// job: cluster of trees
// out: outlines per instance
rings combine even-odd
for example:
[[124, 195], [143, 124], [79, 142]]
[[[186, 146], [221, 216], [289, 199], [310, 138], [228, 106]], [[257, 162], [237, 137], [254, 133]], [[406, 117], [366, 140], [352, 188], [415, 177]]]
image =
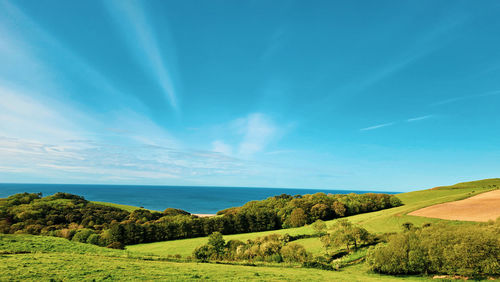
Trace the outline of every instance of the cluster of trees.
[[391, 236], [386, 244], [380, 244], [371, 249], [367, 256], [367, 260], [372, 270], [380, 273], [393, 274], [437, 274], [460, 275], [469, 277], [492, 276], [500, 275], [500, 222], [481, 225], [447, 225], [443, 224], [433, 225], [428, 224], [421, 228], [415, 228], [410, 224], [403, 225], [405, 232]]
[[26, 233], [38, 235], [54, 235], [56, 231], [67, 229], [77, 229], [88, 228], [98, 231], [107, 229], [112, 222], [120, 222], [126, 219], [130, 214], [126, 211], [112, 207], [94, 204], [86, 200], [82, 197], [65, 193], [57, 193], [51, 196], [42, 197], [41, 193], [24, 193], [13, 195], [4, 199], [0, 199], [0, 233]]
[[286, 194], [272, 197], [259, 201], [251, 201], [240, 207], [226, 209], [218, 212], [219, 215], [234, 215], [243, 213], [256, 214], [263, 211], [275, 214], [276, 219], [283, 228], [297, 227], [312, 223], [318, 220], [330, 220], [336, 218], [385, 209], [402, 205], [402, 202], [394, 195], [369, 193], [363, 194], [335, 194], [315, 193], [317, 194], [291, 196]]
[[273, 234], [244, 242], [237, 240], [231, 240], [226, 243], [223, 238], [221, 233], [215, 232], [209, 236], [209, 240], [207, 244], [200, 246], [194, 250], [193, 257], [202, 261], [218, 260], [235, 261], [254, 261], [277, 262], [275, 263], [286, 262], [304, 263], [312, 258], [312, 255], [306, 251], [302, 245], [294, 243], [290, 243], [291, 237], [287, 234], [283, 235]]
[[327, 195], [323, 193], [300, 196], [280, 195], [260, 201], [252, 201], [241, 207], [232, 208], [220, 211], [216, 217], [200, 218], [180, 209], [167, 208], [164, 212], [154, 212], [143, 209], [136, 210], [131, 213], [117, 208], [92, 203], [79, 196], [63, 193], [57, 193], [51, 196], [43, 197], [39, 194], [21, 193], [0, 200], [0, 233], [23, 233], [59, 236], [72, 240], [105, 246], [116, 247], [134, 244], [206, 236], [215, 232], [223, 234], [232, 234], [263, 231], [302, 226], [318, 220], [327, 220], [359, 213], [379, 210], [401, 205], [401, 201], [393, 195], [381, 194], [365, 194]]
[[281, 263], [281, 262], [298, 263], [305, 267], [318, 268], [330, 270], [338, 268], [339, 263], [337, 260], [337, 267], [332, 266], [333, 261], [361, 247], [379, 242], [379, 238], [371, 234], [362, 227], [355, 225], [344, 219], [340, 219], [332, 226], [328, 229], [323, 221], [319, 220], [312, 224], [317, 233], [310, 236], [320, 237], [323, 244], [327, 251], [324, 255], [314, 256], [309, 253], [302, 245], [292, 242], [303, 237], [296, 236], [273, 234], [251, 240], [244, 242], [237, 240], [232, 240], [225, 242], [221, 233], [217, 232], [210, 235], [207, 244], [200, 246], [194, 250], [193, 257], [204, 262], [216, 260], [231, 261], [248, 261], [252, 262], [259, 261]]

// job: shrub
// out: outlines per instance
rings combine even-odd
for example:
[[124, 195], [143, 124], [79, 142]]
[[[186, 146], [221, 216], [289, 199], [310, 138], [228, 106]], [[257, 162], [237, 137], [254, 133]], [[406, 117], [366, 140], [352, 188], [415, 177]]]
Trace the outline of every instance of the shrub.
[[97, 234], [92, 234], [87, 238], [86, 243], [96, 245], [100, 245], [100, 236]]
[[306, 261], [310, 256], [302, 245], [294, 243], [292, 243], [285, 245], [281, 250], [281, 255], [284, 261], [287, 262], [299, 262], [301, 263]]
[[494, 275], [500, 275], [500, 229], [487, 225], [465, 226], [448, 226], [440, 224], [421, 229], [415, 229], [390, 237], [387, 244], [375, 247], [368, 252], [367, 261], [371, 269], [377, 272], [391, 274], [409, 274], [432, 273], [469, 276]]
[[92, 230], [88, 229], [81, 229], [76, 232], [72, 239], [72, 241], [84, 243], [86, 243], [88, 238], [93, 234], [95, 234], [96, 233]]
[[122, 250], [124, 249], [124, 245], [120, 242], [113, 242], [106, 246], [107, 248], [116, 249], [122, 249]]
[[211, 234], [208, 239], [208, 245], [212, 245], [215, 250], [219, 254], [223, 252], [225, 244], [225, 242], [221, 233], [219, 232], [215, 232]]
[[193, 256], [197, 259], [202, 261], [205, 262], [209, 261], [212, 257], [217, 255], [217, 250], [216, 252], [215, 248], [211, 245], [206, 244], [196, 248], [193, 252]]

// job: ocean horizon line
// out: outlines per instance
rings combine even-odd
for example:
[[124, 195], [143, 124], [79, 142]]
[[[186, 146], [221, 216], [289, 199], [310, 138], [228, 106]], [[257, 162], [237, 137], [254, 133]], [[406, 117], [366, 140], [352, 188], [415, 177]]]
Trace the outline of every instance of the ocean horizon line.
[[187, 188], [225, 188], [248, 189], [276, 189], [299, 190], [320, 190], [343, 191], [351, 191], [383, 193], [392, 193], [396, 194], [405, 193], [401, 191], [372, 189], [363, 190], [361, 189], [349, 188], [330, 188], [314, 187], [310, 188], [306, 187], [286, 187], [278, 186], [274, 187], [254, 186], [230, 186], [208, 185], [190, 185], [148, 184], [113, 184], [91, 183], [47, 183], [25, 182], [0, 182], [0, 185], [51, 185], [62, 186], [66, 185], [75, 186], [124, 186], [137, 187], [141, 186], [148, 187], [164, 187]]

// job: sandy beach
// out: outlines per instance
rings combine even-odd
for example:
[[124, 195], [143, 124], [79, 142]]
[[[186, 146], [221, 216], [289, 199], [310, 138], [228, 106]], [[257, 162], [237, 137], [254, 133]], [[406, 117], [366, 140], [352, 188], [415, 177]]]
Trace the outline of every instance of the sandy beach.
[[199, 217], [211, 217], [217, 215], [215, 214], [192, 214]]

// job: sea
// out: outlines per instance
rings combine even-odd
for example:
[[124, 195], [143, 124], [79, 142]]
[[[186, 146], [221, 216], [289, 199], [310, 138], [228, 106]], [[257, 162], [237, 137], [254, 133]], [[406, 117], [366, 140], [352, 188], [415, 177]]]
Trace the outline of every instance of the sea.
[[94, 201], [109, 202], [146, 208], [151, 210], [162, 211], [168, 208], [178, 208], [196, 214], [214, 214], [218, 211], [231, 207], [241, 206], [250, 200], [261, 200], [269, 197], [283, 194], [296, 195], [313, 194], [319, 192], [335, 194], [362, 193], [378, 193], [397, 194], [398, 192], [367, 191], [351, 190], [309, 189], [287, 188], [222, 187], [204, 186], [161, 186], [127, 185], [101, 185], [79, 184], [14, 184], [0, 183], [0, 198], [4, 198], [14, 194], [26, 192], [33, 193], [41, 192], [44, 197], [59, 192], [64, 192], [82, 196], [87, 200]]

